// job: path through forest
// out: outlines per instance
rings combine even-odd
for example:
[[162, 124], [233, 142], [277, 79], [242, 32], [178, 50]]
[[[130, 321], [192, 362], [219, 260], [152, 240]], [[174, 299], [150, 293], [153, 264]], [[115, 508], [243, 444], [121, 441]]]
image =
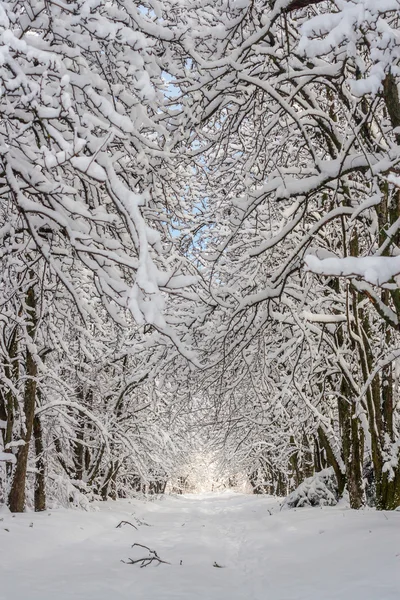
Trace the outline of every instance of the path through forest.
[[[0, 515], [0, 600], [315, 600], [397, 600], [400, 596], [400, 512], [351, 511], [341, 507], [280, 511], [276, 499], [227, 493], [179, 496], [166, 496], [161, 499], [146, 503], [137, 500], [99, 503], [96, 511], [60, 510], [12, 515], [4, 510]], [[125, 564], [120, 561], [147, 556], [147, 550], [129, 548], [135, 542], [148, 546], [171, 564], [142, 567]], [[137, 529], [127, 525], [115, 528], [121, 520], [130, 521]]]

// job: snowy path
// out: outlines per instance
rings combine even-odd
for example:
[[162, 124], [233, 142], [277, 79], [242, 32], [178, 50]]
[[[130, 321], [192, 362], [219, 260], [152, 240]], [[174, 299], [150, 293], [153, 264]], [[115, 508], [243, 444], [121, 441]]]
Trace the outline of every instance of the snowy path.
[[[226, 493], [180, 497], [166, 497], [160, 501], [144, 503], [137, 501], [99, 504], [100, 511], [88, 513], [70, 510], [47, 511], [41, 514], [30, 513], [13, 516], [3, 511], [0, 518], [0, 600], [308, 600], [400, 600], [400, 512], [383, 514], [370, 511], [356, 512], [340, 508], [306, 509], [279, 512], [273, 499]], [[120, 563], [121, 559], [139, 556], [129, 547], [134, 541], [156, 549], [161, 558], [172, 564], [144, 568]], [[150, 526], [115, 528], [122, 518], [134, 522], [134, 517], [145, 520]], [[226, 568], [213, 568], [214, 562]]]

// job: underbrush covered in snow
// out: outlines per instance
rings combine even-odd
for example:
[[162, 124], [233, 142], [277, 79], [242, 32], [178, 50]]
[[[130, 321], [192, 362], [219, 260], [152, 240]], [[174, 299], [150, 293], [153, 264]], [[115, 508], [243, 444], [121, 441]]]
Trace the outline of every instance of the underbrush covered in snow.
[[333, 506], [337, 504], [338, 500], [338, 490], [336, 478], [332, 468], [328, 468], [319, 472], [308, 478], [297, 487], [285, 500], [282, 508], [297, 508], [307, 506]]

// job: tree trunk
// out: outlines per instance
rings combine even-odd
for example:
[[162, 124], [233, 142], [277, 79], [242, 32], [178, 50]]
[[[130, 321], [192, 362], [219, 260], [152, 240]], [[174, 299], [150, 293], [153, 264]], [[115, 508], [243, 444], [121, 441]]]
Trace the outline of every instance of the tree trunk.
[[338, 403], [339, 413], [339, 420], [341, 432], [343, 458], [345, 462], [347, 486], [351, 508], [360, 509], [365, 503], [362, 470], [363, 454], [363, 436], [360, 428], [358, 419], [355, 414], [355, 404], [352, 400], [352, 395], [347, 380], [343, 376], [341, 386], [341, 398]]
[[[3, 418], [6, 422], [6, 428], [3, 434], [3, 441], [6, 453], [12, 453], [12, 449], [6, 446], [12, 442], [13, 437], [15, 414], [18, 409], [17, 399], [10, 388], [2, 402], [2, 410]], [[8, 355], [10, 363], [9, 365], [5, 365], [5, 374], [8, 379], [10, 379], [16, 386], [19, 378], [19, 365], [18, 348], [17, 327], [15, 327], [10, 337], [8, 344]], [[6, 470], [8, 478], [10, 478], [12, 473], [12, 462], [6, 462]]]
[[326, 453], [328, 465], [333, 467], [337, 481], [338, 487], [338, 493], [340, 498], [343, 494], [346, 483], [346, 476], [342, 471], [330, 444], [329, 439], [321, 425], [318, 429], [318, 433], [320, 445], [323, 447]]
[[317, 473], [318, 472], [322, 470], [322, 466], [321, 453], [320, 446], [317, 437], [315, 437], [314, 440], [314, 469]]
[[45, 467], [43, 451], [44, 450], [43, 445], [42, 431], [41, 422], [39, 416], [34, 416], [33, 429], [35, 445], [36, 463], [34, 498], [34, 507], [36, 512], [44, 511], [46, 507], [45, 478]]
[[[21, 433], [21, 439], [24, 441], [24, 445], [20, 447], [17, 457], [17, 463], [15, 469], [11, 488], [9, 496], [9, 507], [12, 512], [23, 512], [25, 505], [25, 496], [26, 476], [30, 441], [32, 436], [34, 417], [35, 413], [37, 365], [28, 346], [26, 352], [26, 379], [24, 395], [25, 431]], [[29, 337], [33, 340], [35, 334], [36, 324], [36, 299], [33, 285], [31, 285], [27, 292], [26, 303], [29, 320], [27, 331]]]

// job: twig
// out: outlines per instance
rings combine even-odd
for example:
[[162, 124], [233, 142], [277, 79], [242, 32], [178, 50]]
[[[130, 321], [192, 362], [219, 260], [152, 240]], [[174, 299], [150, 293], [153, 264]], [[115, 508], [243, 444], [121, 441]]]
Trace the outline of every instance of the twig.
[[120, 522], [116, 527], [116, 528], [120, 528], [122, 525], [126, 525], [127, 524], [131, 526], [137, 530], [138, 528], [130, 522], [126, 521], [125, 522], [124, 520]]
[[134, 517], [134, 518], [136, 522], [139, 526], [146, 526], [150, 527], [151, 525], [140, 519], [136, 517]]
[[128, 561], [120, 560], [125, 564], [132, 564], [130, 565], [141, 563], [140, 568], [146, 567], [154, 561], [157, 561], [157, 566], [160, 564], [172, 564], [159, 558], [154, 556], [151, 557], [150, 557], [139, 559], [134, 560], [131, 558], [128, 559]]
[[160, 564], [172, 564], [166, 561], [165, 561], [160, 558], [155, 550], [152, 550], [148, 547], [144, 545], [137, 543], [132, 544], [132, 548], [136, 546], [145, 549], [149, 552], [149, 556], [147, 557], [136, 559], [128, 558], [128, 561], [120, 560], [125, 564], [140, 564], [140, 568], [146, 567], [150, 564], [155, 561], [157, 562], [157, 566]]

